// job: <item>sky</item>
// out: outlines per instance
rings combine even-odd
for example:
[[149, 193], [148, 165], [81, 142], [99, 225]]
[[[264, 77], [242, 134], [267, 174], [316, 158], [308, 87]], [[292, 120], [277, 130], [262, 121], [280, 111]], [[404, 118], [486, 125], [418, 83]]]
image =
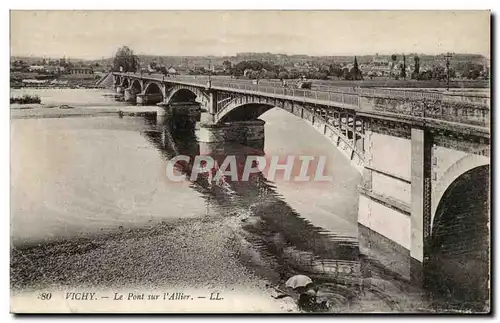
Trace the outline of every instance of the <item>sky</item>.
[[490, 57], [490, 11], [484, 11], [11, 11], [11, 56], [66, 57], [88, 59], [96, 59], [113, 56], [119, 47], [126, 45], [133, 49], [136, 54], [195, 56], [199, 55], [232, 56], [239, 52], [262, 52], [316, 55], [362, 55], [404, 53], [440, 54], [444, 52], [481, 54]]

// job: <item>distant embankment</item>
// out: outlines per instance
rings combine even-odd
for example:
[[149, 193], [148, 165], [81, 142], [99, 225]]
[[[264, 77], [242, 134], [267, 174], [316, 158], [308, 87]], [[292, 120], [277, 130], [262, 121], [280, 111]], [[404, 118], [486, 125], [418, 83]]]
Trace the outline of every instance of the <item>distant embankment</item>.
[[96, 85], [100, 87], [109, 88], [113, 86], [113, 77], [111, 73], [108, 73], [105, 75], [100, 79], [96, 82]]

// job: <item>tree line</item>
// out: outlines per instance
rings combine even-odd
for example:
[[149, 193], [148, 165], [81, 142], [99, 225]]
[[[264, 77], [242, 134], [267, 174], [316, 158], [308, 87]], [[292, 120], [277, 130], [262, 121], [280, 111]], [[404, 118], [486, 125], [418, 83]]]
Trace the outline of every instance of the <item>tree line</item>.
[[[352, 68], [343, 67], [339, 64], [322, 65], [313, 70], [303, 70], [293, 67], [288, 70], [284, 67], [280, 65], [272, 64], [268, 62], [262, 62], [253, 60], [247, 61], [242, 61], [231, 67], [229, 62], [224, 62], [226, 72], [227, 73], [236, 77], [240, 77], [244, 76], [251, 79], [263, 78], [270, 79], [295, 79], [304, 76], [313, 79], [327, 79], [332, 76], [349, 80], [362, 80], [363, 76], [358, 64], [356, 56]], [[230, 67], [226, 69], [226, 65]], [[245, 76], [245, 70], [247, 73]]]
[[[293, 67], [287, 70], [284, 66], [276, 64], [254, 60], [245, 60], [233, 65], [229, 60], [223, 61], [223, 74], [254, 79], [295, 79], [304, 76], [311, 79], [327, 79], [333, 77], [346, 80], [363, 80], [364, 77], [358, 63], [356, 55], [351, 68], [335, 63], [321, 65], [315, 69], [303, 70]], [[404, 78], [409, 78], [417, 80], [445, 80], [448, 76], [448, 72], [446, 68], [436, 64], [426, 71], [421, 71], [420, 59], [418, 55], [413, 56], [413, 69], [408, 76], [406, 58], [404, 54], [402, 63], [398, 63], [398, 58], [396, 54], [391, 55], [390, 77], [397, 79]], [[138, 56], [127, 46], [119, 48], [114, 58], [112, 67], [113, 71], [133, 72], [137, 72], [140, 67]], [[489, 74], [489, 69], [485, 70], [483, 65], [470, 62], [458, 62], [454, 68], [450, 68], [449, 73], [450, 78], [455, 78], [459, 69], [462, 76], [471, 79], [476, 79], [482, 76], [488, 80]], [[153, 62], [148, 68], [161, 73], [167, 74], [168, 72], [165, 66], [156, 66]], [[190, 74], [208, 74], [212, 72], [202, 67], [192, 70]]]

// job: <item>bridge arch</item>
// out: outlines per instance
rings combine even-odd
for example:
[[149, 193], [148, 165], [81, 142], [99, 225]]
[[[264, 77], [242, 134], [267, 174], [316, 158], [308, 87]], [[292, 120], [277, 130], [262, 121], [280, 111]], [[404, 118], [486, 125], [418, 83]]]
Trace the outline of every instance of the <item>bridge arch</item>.
[[147, 104], [156, 104], [164, 101], [165, 96], [164, 87], [161, 83], [155, 82], [149, 82], [144, 85], [144, 89], [143, 94], [145, 97], [144, 102]]
[[137, 79], [134, 79], [131, 83], [130, 87], [134, 94], [137, 94], [142, 92], [142, 86], [141, 82]]
[[144, 91], [145, 94], [159, 93], [163, 95], [162, 87], [161, 84], [154, 82], [150, 82], [146, 84]]
[[437, 211], [439, 205], [442, 200], [443, 196], [448, 188], [461, 176], [470, 170], [482, 166], [486, 166], [490, 164], [489, 158], [487, 156], [480, 154], [468, 154], [456, 162], [445, 171], [443, 175], [439, 178], [435, 187], [433, 190], [431, 218], [431, 231], [435, 220]]
[[115, 78], [115, 85], [120, 85], [121, 87], [122, 81], [123, 81], [121, 76], [120, 75], [116, 75]]
[[209, 98], [203, 91], [198, 88], [184, 85], [175, 85], [171, 88], [170, 88], [166, 96], [166, 102], [170, 103], [181, 102], [197, 102], [203, 105], [208, 102]]
[[[450, 297], [464, 301], [482, 303], [488, 299], [489, 281], [489, 180], [490, 165], [476, 162], [473, 167], [456, 177], [442, 195], [433, 220], [432, 232], [426, 247], [428, 260], [427, 267], [428, 284], [432, 287], [432, 291], [436, 293], [441, 297]], [[467, 165], [473, 165], [470, 160]]]
[[197, 95], [192, 91], [188, 89], [180, 89], [176, 91], [169, 97], [169, 103], [184, 102], [195, 102], [197, 97]]
[[275, 107], [274, 105], [266, 103], [265, 104], [259, 103], [245, 103], [240, 105], [234, 104], [229, 107], [225, 110], [223, 114], [219, 114], [217, 119], [217, 123], [222, 124], [227, 122], [238, 121], [251, 121], [256, 120], [264, 113]]
[[[352, 131], [345, 129], [342, 131], [328, 120], [315, 112], [313, 107], [305, 105], [256, 96], [241, 96], [243, 97], [229, 98], [224, 102], [219, 102], [215, 120], [217, 124], [223, 124], [227, 122], [247, 121], [256, 120], [264, 113], [271, 109], [276, 107], [284, 110], [302, 119], [326, 137], [348, 158], [358, 171], [362, 173], [364, 162], [364, 151], [357, 148], [364, 145], [353, 144], [355, 140], [352, 137]], [[352, 120], [347, 119], [347, 123], [352, 126]], [[357, 139], [364, 140], [357, 135]]]
[[129, 87], [130, 86], [130, 82], [128, 78], [123, 78], [122, 84], [121, 84], [124, 89], [125, 87], [125, 89]]

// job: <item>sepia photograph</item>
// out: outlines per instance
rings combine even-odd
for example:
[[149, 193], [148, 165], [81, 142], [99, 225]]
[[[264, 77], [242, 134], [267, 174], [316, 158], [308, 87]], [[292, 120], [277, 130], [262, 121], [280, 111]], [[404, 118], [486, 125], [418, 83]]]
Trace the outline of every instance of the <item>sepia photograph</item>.
[[10, 312], [16, 314], [45, 313], [214, 313], [235, 314], [491, 314], [491, 234], [491, 11], [485, 10], [10, 10], [10, 268]]

